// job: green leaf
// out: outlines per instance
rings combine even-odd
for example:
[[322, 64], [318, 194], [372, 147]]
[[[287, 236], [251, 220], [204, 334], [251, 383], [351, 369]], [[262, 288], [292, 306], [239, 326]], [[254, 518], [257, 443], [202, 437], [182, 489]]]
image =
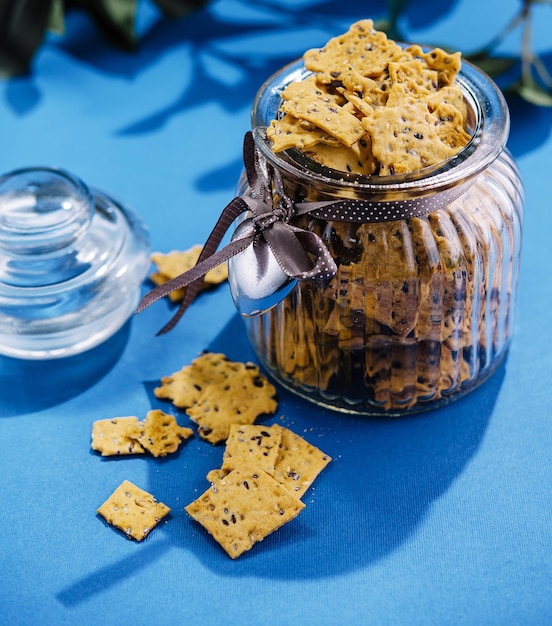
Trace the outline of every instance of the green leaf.
[[106, 30], [107, 34], [111, 36], [128, 48], [135, 48], [137, 43], [135, 28], [135, 21], [137, 0], [90, 0], [91, 8], [95, 11], [97, 18]]
[[50, 15], [48, 22], [48, 30], [60, 35], [64, 34], [65, 30], [64, 11], [64, 4], [63, 0], [53, 0]]
[[464, 58], [474, 64], [491, 77], [496, 77], [510, 70], [515, 65], [517, 61], [515, 57], [496, 56], [492, 56], [485, 54], [476, 54], [474, 55], [466, 55]]
[[51, 12], [52, 0], [0, 0], [0, 76], [8, 77], [26, 74], [30, 71], [31, 62], [36, 51], [43, 41], [48, 25]]
[[92, 15], [98, 26], [111, 41], [115, 45], [133, 50], [137, 45], [137, 38], [135, 30], [135, 20], [137, 0], [65, 0], [66, 11], [73, 7], [87, 12]]
[[391, 21], [395, 21], [400, 15], [404, 10], [408, 4], [409, 0], [387, 0], [388, 9]]
[[542, 87], [531, 77], [527, 77], [516, 83], [509, 88], [509, 91], [516, 93], [526, 101], [537, 106], [552, 107], [552, 92], [547, 90]]
[[156, 4], [170, 17], [175, 18], [179, 18], [208, 4], [209, 0], [155, 0]]
[[374, 28], [379, 31], [383, 32], [387, 35], [389, 36], [389, 33], [391, 29], [391, 24], [389, 20], [390, 19], [383, 18], [382, 19], [376, 20], [374, 23]]

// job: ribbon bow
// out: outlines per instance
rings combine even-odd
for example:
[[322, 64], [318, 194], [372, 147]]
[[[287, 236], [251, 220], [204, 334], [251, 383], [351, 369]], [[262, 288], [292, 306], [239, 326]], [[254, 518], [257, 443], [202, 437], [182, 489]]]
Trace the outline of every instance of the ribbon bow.
[[[403, 187], [393, 182], [374, 184], [370, 198], [343, 198], [325, 201], [294, 203], [286, 194], [280, 173], [267, 162], [257, 149], [251, 131], [245, 135], [243, 154], [246, 173], [251, 195], [236, 197], [225, 207], [200, 254], [197, 264], [191, 269], [147, 293], [138, 306], [137, 313], [176, 289], [186, 288], [185, 296], [178, 311], [159, 334], [165, 333], [174, 327], [196, 296], [202, 286], [203, 276], [210, 270], [252, 246], [258, 259], [258, 252], [267, 244], [284, 274], [293, 279], [330, 279], [337, 271], [336, 264], [323, 242], [315, 233], [298, 228], [289, 222], [293, 217], [306, 214], [328, 221], [359, 223], [385, 222], [423, 216], [453, 202], [472, 184], [473, 178], [461, 182], [449, 181], [446, 175], [431, 177], [432, 186], [418, 184], [417, 179]], [[247, 220], [248, 228], [241, 228], [228, 245], [217, 251], [222, 238], [234, 221], [246, 211], [253, 216]], [[444, 173], [452, 166], [447, 164]]]
[[[138, 313], [176, 289], [186, 288], [184, 297], [177, 312], [158, 334], [166, 333], [174, 327], [198, 294], [206, 273], [263, 239], [269, 247], [282, 271], [290, 278], [323, 280], [331, 278], [337, 271], [336, 264], [320, 237], [313, 232], [298, 228], [290, 223], [292, 217], [307, 213], [316, 206], [321, 207], [335, 202], [327, 202], [294, 204], [285, 191], [281, 175], [260, 155], [252, 135], [250, 131], [245, 135], [243, 151], [244, 164], [251, 195], [235, 197], [224, 209], [210, 234], [194, 267], [148, 292], [142, 299], [136, 311]], [[226, 246], [218, 250], [221, 241], [233, 222], [245, 212], [249, 212], [248, 226]]]

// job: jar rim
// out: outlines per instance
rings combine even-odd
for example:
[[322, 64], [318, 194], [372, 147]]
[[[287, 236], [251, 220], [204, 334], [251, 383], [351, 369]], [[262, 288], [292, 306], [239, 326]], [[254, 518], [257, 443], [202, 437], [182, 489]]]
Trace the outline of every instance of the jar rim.
[[290, 150], [275, 154], [266, 135], [266, 128], [277, 115], [282, 101], [281, 94], [288, 84], [305, 78], [312, 73], [305, 68], [303, 59], [298, 59], [283, 67], [267, 79], [257, 92], [251, 111], [251, 123], [253, 135], [260, 152], [270, 164], [294, 179], [309, 183], [316, 189], [347, 196], [350, 192], [353, 196], [387, 201], [405, 196], [418, 197], [435, 194], [467, 183], [490, 165], [504, 149], [509, 133], [509, 113], [506, 101], [501, 91], [490, 77], [470, 62], [463, 60], [456, 80], [463, 93], [471, 121], [471, 139], [458, 153], [444, 161], [408, 174], [398, 174], [387, 176], [357, 174], [334, 170], [306, 158], [301, 159], [299, 150]]

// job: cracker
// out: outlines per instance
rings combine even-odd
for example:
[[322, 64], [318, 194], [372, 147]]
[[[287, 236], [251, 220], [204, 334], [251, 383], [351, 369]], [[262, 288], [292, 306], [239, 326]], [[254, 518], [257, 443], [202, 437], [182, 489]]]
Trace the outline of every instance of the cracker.
[[331, 39], [323, 48], [308, 50], [304, 55], [305, 68], [318, 73], [318, 78], [321, 82], [332, 83], [340, 80], [343, 72], [352, 67], [365, 77], [379, 76], [383, 73], [390, 61], [398, 61], [406, 56], [401, 47], [391, 40], [382, 32], [375, 30], [373, 20], [361, 20], [352, 25], [346, 33]]
[[304, 154], [308, 157], [328, 167], [339, 171], [369, 175], [375, 172], [378, 164], [373, 156], [370, 137], [363, 138], [348, 148], [344, 146], [336, 147], [330, 146], [323, 144], [318, 144], [308, 149], [303, 150]]
[[170, 512], [170, 508], [155, 499], [152, 495], [133, 484], [129, 480], [125, 480], [96, 511], [101, 516], [110, 524], [125, 533], [127, 537], [142, 541], [161, 520]]
[[281, 440], [278, 457], [275, 464], [274, 478], [298, 498], [302, 497], [320, 473], [331, 461], [330, 457], [298, 435], [287, 428], [274, 424], [272, 428], [281, 431]]
[[303, 119], [313, 124], [329, 135], [337, 139], [346, 146], [350, 146], [361, 138], [364, 133], [360, 121], [351, 113], [338, 105], [321, 92], [320, 94], [308, 93], [298, 95], [283, 102], [281, 106], [282, 111], [295, 117]]
[[316, 75], [312, 74], [300, 81], [294, 81], [288, 84], [282, 93], [283, 100], [291, 100], [297, 98], [302, 98], [307, 95], [314, 96], [318, 98], [322, 98], [324, 102], [338, 107], [342, 106], [345, 102], [344, 98], [339, 92], [332, 89], [327, 85], [319, 83]]
[[[151, 274], [149, 278], [154, 284], [159, 285], [163, 284], [194, 267], [202, 250], [202, 245], [196, 245], [185, 251], [173, 251], [167, 254], [156, 252], [151, 255], [151, 259], [158, 269], [158, 271]], [[218, 285], [227, 280], [228, 276], [228, 271], [227, 264], [224, 263], [214, 268], [205, 274], [202, 289], [208, 289]], [[181, 300], [185, 294], [185, 289], [179, 289], [169, 293], [169, 298], [175, 302]]]
[[196, 500], [185, 507], [186, 512], [207, 530], [233, 560], [250, 549], [257, 543], [297, 516], [305, 506], [302, 502], [265, 472], [256, 467], [244, 467], [233, 470], [228, 474], [215, 482]]
[[256, 425], [233, 424], [230, 429], [226, 444], [221, 471], [226, 473], [244, 464], [255, 465], [270, 475], [274, 475], [275, 463], [278, 456], [281, 439], [281, 432], [274, 428]]
[[[340, 81], [343, 89], [347, 92], [355, 94], [359, 99], [365, 102], [369, 105], [381, 105], [385, 104], [386, 98], [386, 94], [381, 88], [380, 82], [368, 77], [364, 76], [352, 67], [348, 67], [341, 72]], [[347, 96], [342, 90], [341, 92], [346, 98]]]
[[427, 66], [431, 69], [437, 71], [438, 77], [438, 82], [440, 86], [452, 85], [461, 67], [461, 52], [449, 53], [439, 48], [435, 48], [426, 52], [418, 45], [411, 45], [404, 50], [414, 58], [423, 59]]
[[434, 107], [433, 113], [437, 120], [435, 123], [436, 132], [441, 141], [452, 149], [453, 153], [455, 153], [470, 140], [469, 134], [465, 131], [462, 125], [462, 113], [452, 104], [443, 102]]
[[253, 424], [260, 415], [275, 413], [278, 404], [274, 398], [275, 388], [262, 377], [256, 368], [256, 373], [249, 370], [243, 370], [243, 374], [235, 374], [227, 382], [224, 389], [216, 388], [207, 388], [200, 401], [186, 411], [190, 417], [198, 426], [198, 432], [201, 438], [215, 445], [227, 440], [231, 425], [237, 422], [244, 424]]
[[412, 172], [441, 162], [454, 155], [457, 151], [442, 141], [435, 126], [440, 124], [438, 118], [435, 114], [430, 113], [425, 102], [421, 101], [408, 101], [399, 106], [378, 108], [372, 116], [364, 118], [362, 124], [372, 139], [372, 151], [379, 164], [379, 175], [388, 175]]
[[[403, 48], [375, 29], [372, 20], [361, 20], [350, 27], [349, 31], [330, 40], [323, 48], [308, 50], [303, 56], [305, 68], [313, 73], [301, 80], [288, 84], [282, 93], [279, 119], [271, 122], [266, 134], [275, 152], [296, 148], [302, 151], [306, 156], [331, 169], [365, 175], [385, 175], [409, 173], [444, 161], [465, 146], [470, 138], [467, 132], [467, 109], [460, 87], [454, 82], [461, 66], [461, 53], [448, 53], [438, 48], [426, 51], [419, 46]], [[339, 141], [338, 145], [319, 139], [323, 134]], [[367, 149], [358, 150], [361, 144]]]
[[184, 366], [180, 371], [161, 378], [161, 386], [154, 389], [154, 395], [158, 398], [171, 400], [176, 407], [185, 409], [197, 403], [201, 398], [207, 388], [212, 387], [220, 388], [226, 381], [229, 376], [226, 357], [222, 354], [206, 352], [192, 361], [190, 365]]
[[428, 109], [432, 112], [442, 103], [453, 105], [459, 112], [461, 116], [460, 126], [465, 126], [467, 115], [467, 108], [461, 88], [457, 85], [451, 85], [440, 88], [439, 91], [428, 95], [425, 99], [428, 105]]
[[276, 390], [260, 372], [259, 368], [251, 363], [230, 362], [223, 354], [205, 353], [180, 371], [161, 379], [161, 386], [153, 390], [156, 397], [170, 399], [176, 407], [185, 409], [192, 420], [198, 424], [198, 433], [204, 439], [216, 445], [227, 439], [232, 423], [252, 424], [259, 415], [272, 413], [277, 409]]
[[151, 410], [147, 414], [143, 422], [143, 429], [139, 439], [140, 444], [155, 457], [165, 456], [176, 451], [183, 440], [185, 440], [193, 436], [193, 431], [189, 428], [179, 426], [174, 416], [166, 413], [160, 410]]
[[142, 426], [137, 417], [132, 416], [97, 420], [93, 423], [92, 430], [92, 440], [91, 445], [92, 449], [100, 452], [102, 456], [141, 454], [145, 452], [138, 440], [142, 432]]
[[408, 82], [416, 87], [418, 93], [423, 95], [438, 91], [439, 86], [438, 79], [438, 72], [429, 68], [421, 59], [413, 59], [409, 61], [397, 62], [390, 62], [388, 66], [389, 80], [391, 84], [397, 84]]
[[290, 113], [276, 120], [272, 120], [266, 131], [267, 138], [272, 142], [272, 148], [274, 152], [279, 152], [293, 148], [297, 148], [301, 150], [307, 149], [317, 144], [322, 143], [328, 145], [337, 146], [341, 145], [338, 139], [329, 135], [311, 123], [294, 117]]

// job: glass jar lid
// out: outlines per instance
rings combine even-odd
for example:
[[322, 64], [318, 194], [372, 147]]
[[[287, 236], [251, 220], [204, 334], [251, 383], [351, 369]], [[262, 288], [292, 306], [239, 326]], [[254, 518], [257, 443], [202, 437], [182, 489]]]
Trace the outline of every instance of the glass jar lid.
[[88, 188], [86, 184], [67, 171], [45, 167], [19, 169], [0, 177], [0, 354], [19, 358], [42, 359], [69, 356], [94, 347], [112, 336], [132, 315], [140, 295], [140, 287], [150, 265], [148, 237], [145, 226], [133, 213], [103, 192]]

